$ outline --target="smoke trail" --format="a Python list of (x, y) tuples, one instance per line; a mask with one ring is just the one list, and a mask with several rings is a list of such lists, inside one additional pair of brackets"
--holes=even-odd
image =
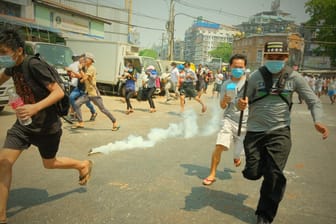
[[(141, 136), (129, 135), (126, 139), (107, 144), (99, 147), (94, 148), (89, 151), (89, 155), (97, 153), (102, 153), (107, 154), (113, 151), (120, 151), (133, 149), (138, 148), (144, 148), (153, 147), (157, 143), (166, 139), (171, 138), (181, 137), (186, 138), (191, 138), (196, 136), (200, 134), (198, 125), (197, 121), (198, 117), (194, 110), (186, 110), (183, 115), (183, 122), (179, 123), (175, 123), (169, 124), (168, 128), (165, 129), (161, 128), (152, 128), (147, 135), (147, 137), (145, 138)], [(204, 130), (202, 133), (203, 136), (211, 134), (218, 130), (219, 125), (218, 120), (218, 107), (211, 106), (213, 116), (211, 117), (210, 121), (208, 121)]]

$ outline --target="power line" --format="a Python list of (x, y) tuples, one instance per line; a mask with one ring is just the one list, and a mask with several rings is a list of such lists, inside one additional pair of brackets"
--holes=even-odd
[(193, 3), (191, 4), (185, 1), (181, 0), (175, 0), (175, 2), (176, 2), (187, 7), (192, 8), (199, 10), (211, 12), (215, 12), (220, 14), (236, 16), (237, 17), (243, 18), (247, 18), (249, 17), (245, 16), (229, 12), (225, 11), (224, 11), (221, 9), (216, 9), (204, 7), (205, 6), (196, 5)]

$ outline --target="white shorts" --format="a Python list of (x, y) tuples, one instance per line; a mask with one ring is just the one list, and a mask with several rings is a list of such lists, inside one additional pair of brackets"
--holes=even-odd
[(240, 154), (242, 153), (244, 148), (243, 143), (246, 133), (246, 124), (242, 124), (240, 136), (237, 136), (238, 128), (238, 123), (226, 118), (227, 119), (223, 119), (223, 125), (217, 136), (216, 144), (218, 145), (222, 145), (228, 149), (233, 148), (234, 159), (235, 158), (239, 158)]

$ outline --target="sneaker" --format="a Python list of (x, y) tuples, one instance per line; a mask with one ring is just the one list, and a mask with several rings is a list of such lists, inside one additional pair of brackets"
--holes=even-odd
[(239, 158), (234, 158), (233, 161), (234, 161), (234, 165), (237, 167), (239, 167), (241, 163), (241, 159)]
[(96, 118), (98, 114), (97, 113), (93, 113), (90, 118), (90, 121), (95, 121)]

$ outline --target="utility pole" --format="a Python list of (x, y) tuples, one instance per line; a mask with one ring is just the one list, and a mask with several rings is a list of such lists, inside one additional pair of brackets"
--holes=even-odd
[(128, 40), (130, 43), (131, 39), (132, 31), (132, 25), (131, 27), (132, 21), (132, 0), (125, 0), (125, 4), (126, 8), (128, 11)]
[(175, 21), (174, 12), (174, 0), (171, 0), (170, 5), (170, 13), (168, 25), (169, 42), (168, 53), (168, 60), (173, 61), (174, 59), (174, 25)]

